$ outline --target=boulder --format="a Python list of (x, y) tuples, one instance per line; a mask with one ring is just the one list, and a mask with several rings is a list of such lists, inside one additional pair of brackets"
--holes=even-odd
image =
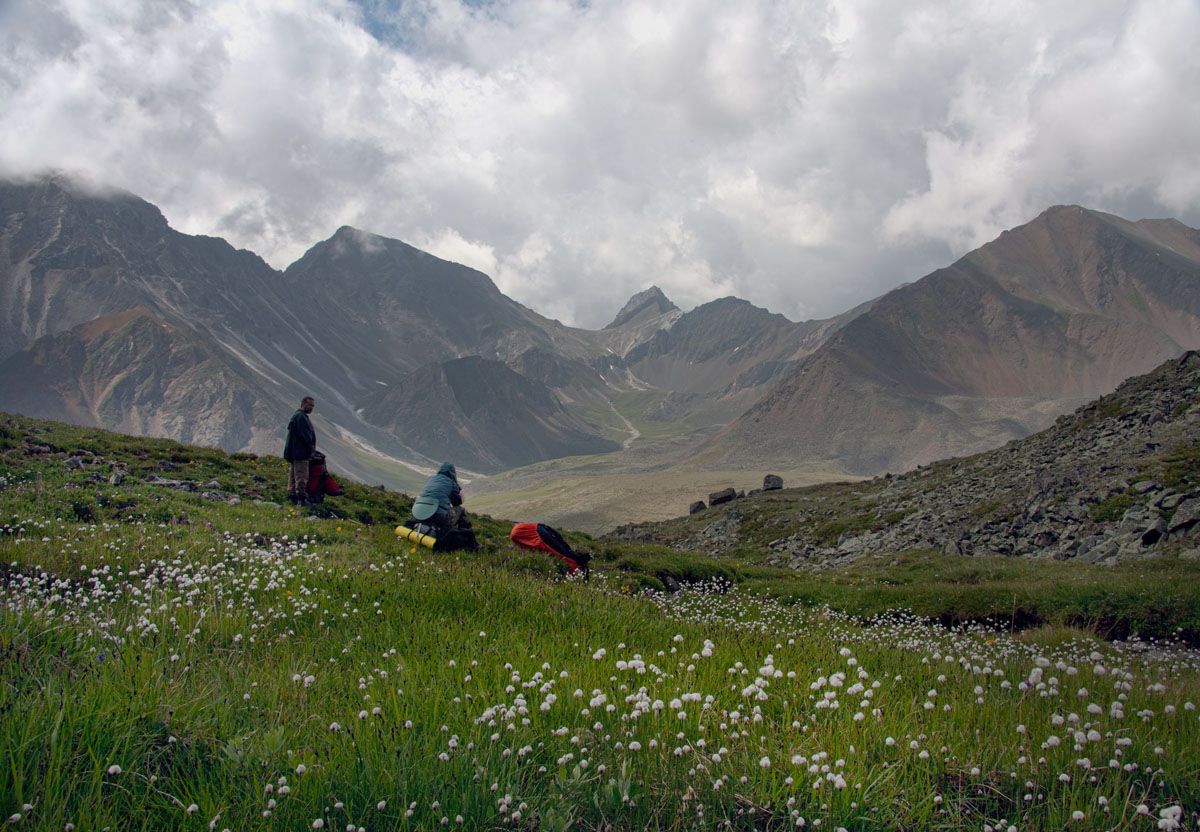
[(146, 483), (188, 492), (197, 492), (199, 489), (198, 484), (192, 481), (168, 479), (152, 474), (145, 479)]
[(708, 502), (710, 506), (714, 506), (732, 501), (736, 497), (737, 493), (734, 488), (727, 488), (716, 492), (710, 493)]
[(1178, 504), (1169, 526), (1169, 532), (1173, 535), (1186, 532), (1200, 524), (1200, 498), (1192, 497)]
[(1075, 560), (1085, 563), (1097, 563), (1108, 558), (1116, 555), (1119, 549), (1119, 546), (1116, 541), (1109, 539), (1101, 539), (1101, 542), (1092, 547), (1085, 550), (1076, 556)]
[(1161, 515), (1155, 515), (1146, 529), (1141, 536), (1141, 546), (1152, 546), (1159, 542), (1167, 532), (1168, 528), (1167, 520)]
[(695, 514), (699, 512), (704, 511), (707, 507), (703, 500), (697, 500), (690, 504), (689, 509), (689, 514)]
[(783, 480), (779, 475), (769, 474), (764, 477), (762, 490), (764, 491), (775, 490), (783, 489)]
[(1153, 504), (1156, 507), (1166, 510), (1174, 509), (1181, 502), (1187, 498), (1187, 494), (1181, 494), (1171, 489), (1168, 489), (1157, 497)]
[(1035, 548), (1042, 549), (1047, 548), (1053, 545), (1058, 541), (1058, 536), (1052, 531), (1046, 529), (1035, 534), (1032, 539), (1032, 544)]

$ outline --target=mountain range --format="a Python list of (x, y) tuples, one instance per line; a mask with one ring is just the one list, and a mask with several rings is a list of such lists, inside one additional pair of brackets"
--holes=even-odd
[(60, 174), (0, 184), (0, 409), (265, 454), (281, 451), (283, 426), (302, 395), (316, 396), (319, 443), (337, 468), (364, 481), (411, 488), (442, 458), (468, 472), (491, 474), (563, 457), (603, 454), (639, 468), (737, 469), (830, 464), (855, 475), (902, 470), (946, 456), (984, 450), (1044, 428), (1062, 413), (1200, 342), (1200, 232), (1169, 219), (1132, 222), (1075, 206), (1059, 206), (938, 271), (829, 320), (794, 322), (736, 298), (719, 299), (683, 313), (655, 286), (635, 295), (602, 330), (582, 330), (544, 317), (503, 295), (486, 275), (385, 237), (344, 226), (282, 271), (220, 239), (178, 233), (154, 206), (128, 193), (89, 189)]
[(1047, 427), (1059, 415), (1112, 390), (1122, 381), (1200, 344), (1200, 233), (1171, 219), (1133, 222), (1074, 206), (1053, 207), (1032, 222), (1006, 233), (951, 265), (885, 295), (822, 345), (820, 350), (708, 443), (724, 459), (766, 460), (789, 454), (798, 445), (814, 458), (838, 460), (851, 472), (867, 475), (886, 470), (901, 471), (942, 458), (981, 451)]

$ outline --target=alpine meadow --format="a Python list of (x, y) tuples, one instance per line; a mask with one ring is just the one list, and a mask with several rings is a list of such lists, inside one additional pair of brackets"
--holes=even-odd
[[(1110, 566), (974, 557), (972, 573), (926, 574), (923, 614), (869, 608), (907, 570), (856, 563), (808, 574), (749, 560), (745, 551), (721, 556), (568, 532), (571, 545), (594, 554), (589, 580), (561, 575), (551, 559), (510, 545), (505, 521), (477, 517), (480, 553), (436, 554), (397, 540), (391, 527), (407, 518), (411, 497), (348, 481), (345, 496), (316, 509), (282, 507), (285, 467), (277, 460), (12, 416), (0, 417), (4, 470), (0, 485), (0, 701), (6, 829), (632, 830), (637, 829), (1177, 829), (1194, 827), (1200, 805), (1200, 654), (1194, 648), (1200, 623), (1194, 590), (1200, 565), (1176, 545), (1154, 560)], [(946, 626), (961, 590), (983, 590), (983, 608)], [(782, 491), (791, 510), (830, 499), (827, 486)], [(1142, 637), (1108, 641), (1096, 629), (1118, 619)], [(1018, 625), (1016, 585), (1023, 585), (1021, 606), (1041, 603), (1042, 620)], [(940, 567), (933, 554), (910, 551), (902, 560)], [(1195, 468), (1175, 467), (1181, 483), (1195, 488)], [(1189, 410), (1175, 415), (1187, 425), (1200, 417), (1194, 394)], [(769, 509), (761, 494), (738, 502)]]

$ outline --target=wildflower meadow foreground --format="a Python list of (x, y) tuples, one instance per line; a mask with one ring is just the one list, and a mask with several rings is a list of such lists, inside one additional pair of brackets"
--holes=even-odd
[[(62, 494), (10, 476), (1, 497), (0, 672), (0, 784), (6, 828), (55, 830), (212, 829), (434, 830), (765, 829), (1164, 830), (1200, 827), (1200, 656), (1178, 644), (1103, 643), (1071, 629), (1032, 634), (941, 628), (900, 612), (860, 622), (825, 608), (792, 606), (721, 583), (690, 586), (675, 594), (627, 592), (598, 574), (589, 583), (509, 568), (500, 560), (439, 555), (398, 543), (388, 528), (247, 503), (182, 521), (145, 512), (121, 521), (79, 520)], [(117, 494), (95, 487), (102, 502)]]

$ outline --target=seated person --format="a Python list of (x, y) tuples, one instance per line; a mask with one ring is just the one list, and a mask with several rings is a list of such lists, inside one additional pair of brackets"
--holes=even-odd
[(448, 461), (441, 465), (436, 474), (430, 477), (421, 493), (414, 502), (412, 510), (414, 528), (420, 525), (432, 527), (432, 534), (438, 541), (435, 551), (464, 548), (474, 550), (478, 545), (462, 502), (461, 486), (458, 482), (455, 466)]

